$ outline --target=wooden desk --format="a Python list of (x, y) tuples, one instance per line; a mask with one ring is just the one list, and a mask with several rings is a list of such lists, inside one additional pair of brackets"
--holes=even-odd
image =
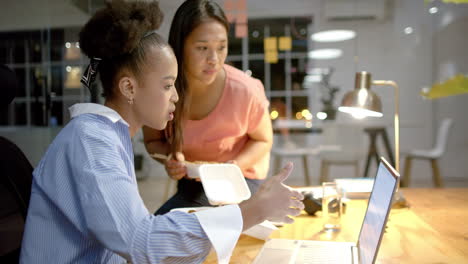
[[(468, 227), (466, 223), (468, 219), (468, 188), (460, 189), (402, 189), (411, 207), (404, 209), (392, 209), (376, 263), (468, 263)], [(270, 237), (275, 238), (343, 241), (357, 241), (367, 202), (363, 200), (353, 200), (348, 203), (347, 211), (343, 217), (343, 226), (342, 231), (334, 235), (330, 235), (321, 231), (321, 217), (311, 217), (304, 214), (297, 217), (294, 224), (285, 226), (274, 232)], [(242, 235), (234, 252), (230, 263), (240, 264), (251, 263), (263, 245), (264, 241)], [(216, 263), (216, 255), (212, 252), (204, 263)]]

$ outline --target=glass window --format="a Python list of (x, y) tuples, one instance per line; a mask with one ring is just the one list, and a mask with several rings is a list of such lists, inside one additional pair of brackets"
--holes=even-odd
[(242, 55), (242, 39), (235, 36), (235, 25), (231, 23), (228, 35), (228, 40), (229, 38), (228, 45), (228, 54), (231, 55)]
[(258, 20), (249, 20), (248, 24), (249, 40), (249, 53), (263, 53), (264, 51), (264, 43), (263, 45), (264, 36), (265, 24), (259, 23)]
[(55, 66), (51, 66), (51, 92), (53, 92), (55, 96), (62, 95), (63, 93), (63, 71), (66, 71), (66, 69), (64, 70), (62, 66), (57, 66), (53, 65)]
[(292, 80), (291, 90), (296, 91), (304, 90), (303, 84), (304, 78), (306, 75), (306, 69), (307, 59), (305, 58), (302, 58), (298, 59), (292, 59), (291, 62), (291, 82)]
[(46, 91), (46, 85), (47, 85), (46, 81), (47, 72), (44, 72), (48, 69), (41, 67), (35, 67), (31, 69), (30, 70), (30, 78), (31, 96), (36, 98), (37, 100), (39, 96), (44, 96)]
[(242, 61), (236, 60), (232, 60), (234, 61), (226, 61), (225, 63), (234, 67), (241, 70), (242, 68)]
[[(89, 92), (84, 91), (79, 80), (87, 60), (84, 60), (78, 42), (79, 27), (64, 28), (35, 30), (11, 32), (0, 32), (0, 63), (6, 64), (14, 70), (17, 76), (19, 86), (16, 98), (8, 114), (1, 117), (0, 124), (5, 125), (26, 125), (43, 126), (61, 124), (65, 121), (63, 111), (68, 111), (63, 105), (63, 100), (71, 100), (75, 102), (90, 101)], [(77, 91), (64, 93), (64, 88), (70, 88)]]
[(59, 125), (63, 125), (63, 105), (64, 103), (60, 100), (56, 100), (58, 101), (52, 101), (51, 104), (51, 116), (49, 121), (50, 123), (49, 124), (50, 126)]
[(65, 48), (64, 29), (52, 29), (54, 30), (50, 30), (50, 60), (53, 61), (57, 61), (57, 62), (61, 61), (64, 56), (63, 55), (63, 51)]
[(45, 114), (46, 114), (45, 104), (43, 101), (36, 97), (35, 100), (31, 102), (31, 119), (32, 125), (37, 126), (42, 126), (46, 125), (46, 118)]
[(271, 91), (284, 91), (285, 89), (285, 62), (283, 58), (282, 60), (278, 60), (278, 63), (272, 64), (270, 65), (271, 71)]
[(25, 97), (26, 95), (26, 72), (24, 68), (13, 68), (14, 71), (16, 75), (18, 82), (18, 89), (16, 92), (16, 97)]
[(69, 65), (65, 67), (65, 82), (61, 81), (61, 85), (62, 83), (66, 89), (81, 89), (82, 85), (80, 81), (82, 74), (82, 68), (79, 66), (71, 66)]
[(27, 117), (26, 104), (24, 103), (15, 103), (14, 106), (14, 113), (15, 117), (14, 121), (14, 125), (20, 126), (21, 125), (27, 125)]
[(272, 96), (270, 102), (270, 108), (271, 118), (274, 119), (282, 119), (286, 118), (286, 98), (283, 96), (280, 97)]
[[(28, 40), (29, 61), (35, 63), (40, 63), (42, 60), (42, 55), (43, 49), (45, 46), (41, 41), (40, 36), (37, 36), (38, 35), (36, 34), (31, 34), (31, 36), (32, 38)], [(36, 36), (32, 37), (34, 36), (32, 35), (36, 35)]]
[(308, 28), (309, 24), (313, 21), (310, 18), (306, 17), (301, 17), (297, 18), (291, 17), (289, 27), (292, 40), (292, 51), (295, 52), (307, 52), (308, 50)]
[(308, 101), (308, 97), (306, 96), (295, 96), (293, 97), (292, 98), (292, 114), (291, 119), (299, 119), (310, 120), (308, 116), (310, 113)]
[(249, 63), (249, 69), (250, 69), (252, 73), (252, 77), (259, 79), (260, 81), (264, 82), (265, 74), (265, 64), (264, 60), (250, 60)]
[(11, 57), (8, 57), (8, 61), (6, 62), (13, 63), (22, 63), (26, 62), (25, 53), (27, 39), (22, 38), (23, 34), (19, 33), (20, 34), (12, 34), (11, 44), (9, 52), (11, 53)]
[[(79, 27), (63, 27), (0, 33), (0, 63), (5, 63), (10, 65), (14, 68), (19, 80), (19, 89), (17, 97), (21, 98), (21, 110), (19, 114), (24, 115), (20, 120), (27, 125), (46, 125), (54, 119), (59, 123), (66, 122), (67, 118), (65, 103), (90, 101), (90, 93), (84, 89), (79, 81), (83, 70), (87, 61), (82, 54), (78, 42)], [(248, 19), (248, 43), (235, 36), (235, 25), (231, 23), (229, 33), (229, 53), (232, 57), (228, 63), (239, 69), (243, 68), (243, 60), (248, 59), (248, 68), (252, 73), (252, 77), (259, 79), (264, 83), (268, 95), (281, 96), (289, 114), (291, 111), (291, 93), (286, 94), (286, 90), (299, 91), (303, 90), (302, 84), (304, 59), (286, 59), (285, 51), (278, 51), (279, 61), (274, 64), (265, 64), (264, 59), (263, 41), (265, 36), (292, 36), (292, 52), (306, 51), (307, 28), (312, 19), (306, 17), (292, 18), (288, 17), (270, 18)], [(244, 45), (248, 45), (248, 54), (242, 54)], [(270, 95), (270, 91), (277, 93)], [(59, 111), (65, 111), (62, 115)], [(30, 112), (25, 115), (26, 111)]]

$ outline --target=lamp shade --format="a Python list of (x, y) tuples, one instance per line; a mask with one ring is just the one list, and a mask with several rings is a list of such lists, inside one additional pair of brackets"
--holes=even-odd
[(370, 90), (371, 82), (371, 77), (370, 73), (366, 72), (360, 72), (356, 74), (355, 89), (345, 94), (342, 101), (339, 111), (351, 114), (354, 116), (361, 117), (371, 116), (374, 117), (383, 117), (381, 101), (377, 94)]

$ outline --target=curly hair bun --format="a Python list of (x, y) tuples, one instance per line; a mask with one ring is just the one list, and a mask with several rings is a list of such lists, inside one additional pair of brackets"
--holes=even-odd
[(89, 57), (110, 58), (121, 55), (130, 53), (138, 44), (141, 39), (147, 32), (158, 29), (162, 22), (163, 18), (163, 14), (159, 7), (158, 1), (144, 1), (126, 2), (122, 0), (114, 0), (107, 3), (105, 8), (100, 10), (88, 21), (79, 34), (80, 47), (83, 53)]

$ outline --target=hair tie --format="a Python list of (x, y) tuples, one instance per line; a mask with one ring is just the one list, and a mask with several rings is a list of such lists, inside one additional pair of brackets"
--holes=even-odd
[(90, 62), (85, 71), (80, 81), (91, 91), (91, 87), (92, 81), (93, 83), (95, 79), (97, 74), (97, 69), (99, 64), (102, 59), (100, 58), (94, 57), (92, 58), (91, 58)]

